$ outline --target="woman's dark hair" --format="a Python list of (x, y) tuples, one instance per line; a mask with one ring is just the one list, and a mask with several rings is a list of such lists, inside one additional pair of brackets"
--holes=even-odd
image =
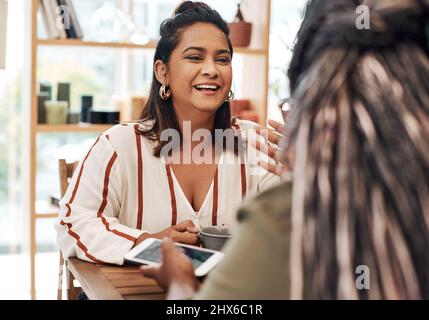
[[(311, 2), (299, 35), (290, 70), (293, 106), (289, 126), (291, 143), (295, 151), (294, 184), (292, 207), (291, 264), (292, 298), (329, 299), (402, 299), (429, 298), (429, 58), (428, 54), (429, 2), (425, 0), (387, 0), (367, 1), (337, 0), (316, 0)], [(361, 30), (356, 27), (356, 7), (361, 4), (368, 4), (370, 28)], [(365, 278), (360, 276), (366, 269), (366, 284), (370, 283), (370, 288), (359, 287)]]
[[(185, 1), (178, 6), (174, 13), (173, 17), (163, 21), (160, 27), (160, 38), (155, 52), (154, 63), (159, 60), (167, 64), (173, 51), (177, 46), (181, 38), (182, 33), (185, 28), (199, 22), (212, 24), (219, 28), (224, 34), (232, 57), (233, 49), (229, 36), (229, 29), (226, 22), (222, 18), (217, 11), (210, 8), (207, 4), (200, 2)], [(160, 141), (161, 132), (165, 129), (176, 129), (180, 133), (179, 127), (174, 109), (172, 105), (172, 99), (162, 100), (159, 95), (159, 91), (161, 84), (157, 81), (154, 71), (149, 97), (140, 117), (141, 122), (151, 121), (151, 125), (140, 133), (156, 143), (153, 154), (159, 158), (161, 149), (168, 142)], [(215, 117), (213, 131), (216, 129), (226, 129), (231, 127), (231, 115), (229, 102), (224, 102), (217, 111)]]
[[(294, 53), (288, 70), (288, 74), (291, 92), (295, 90), (300, 80), (305, 73), (317, 53), (310, 52), (309, 47), (317, 36), (321, 26), (326, 24), (327, 20), (334, 19), (343, 11), (349, 11), (349, 18), (355, 22), (357, 17), (356, 8), (363, 4), (370, 6), (375, 1), (353, 0), (309, 0), (304, 11), (304, 18), (297, 35), (297, 41), (294, 47)], [(390, 33), (390, 39), (387, 39), (387, 33), (363, 33), (365, 30), (356, 34), (356, 23), (348, 27), (353, 28), (352, 32), (348, 33), (349, 30), (344, 30), (339, 38), (337, 33), (333, 39), (351, 42), (355, 41), (366, 42), (367, 45), (372, 46), (374, 40), (381, 41), (397, 41), (409, 36), (413, 37), (407, 41), (413, 41), (417, 43), (429, 54), (428, 39), (424, 33), (420, 32), (411, 35), (405, 31), (410, 28), (421, 29), (422, 21), (416, 21), (408, 20), (408, 16), (403, 16), (402, 20), (394, 24), (395, 30)], [(323, 46), (332, 46), (331, 39), (327, 39)], [(355, 34), (359, 39), (352, 39)], [(332, 30), (329, 32), (336, 32), (339, 30)], [(379, 38), (370, 37), (370, 34)], [(428, 0), (420, 0), (424, 2)]]

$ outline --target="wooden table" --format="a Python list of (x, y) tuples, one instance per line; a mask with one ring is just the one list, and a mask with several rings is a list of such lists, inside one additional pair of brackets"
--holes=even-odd
[(154, 280), (144, 277), (137, 266), (133, 266), (99, 265), (83, 261), (76, 258), (70, 258), (68, 261), (68, 268), (81, 285), (82, 289), (90, 300), (158, 300), (165, 299), (165, 293), (157, 284)]

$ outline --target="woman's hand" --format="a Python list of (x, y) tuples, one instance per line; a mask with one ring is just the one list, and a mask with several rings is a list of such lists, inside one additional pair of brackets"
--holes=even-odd
[(140, 269), (144, 276), (155, 279), (162, 288), (168, 292), (167, 299), (182, 299), (187, 298), (194, 294), (199, 289), (199, 282), (194, 273), (194, 268), (191, 262), (174, 244), (170, 238), (164, 238), (161, 244), (162, 259), (162, 263), (159, 267), (149, 266), (142, 266)]
[[(282, 154), (282, 152), (279, 147), (280, 142), (284, 138), (283, 133), (285, 126), (278, 122), (273, 120), (269, 120), (268, 124), (275, 129), (264, 128), (260, 128), (256, 129), (258, 135), (262, 136), (264, 139), (259, 139), (251, 142), (254, 147), (258, 150), (266, 154), (266, 155), (275, 162), (269, 161), (259, 160), (258, 163), (261, 167), (272, 173), (276, 175), (281, 176), (285, 170), (290, 170), (289, 166), (284, 161), (285, 158)], [(268, 139), (268, 143), (260, 142)]]
[(145, 233), (138, 238), (134, 246), (136, 246), (143, 241), (148, 238), (153, 238), (162, 239), (165, 237), (169, 237), (175, 242), (177, 242), (192, 245), (198, 245), (200, 244), (198, 236), (198, 230), (190, 219), (173, 226), (165, 229), (158, 233), (151, 234), (149, 233)]

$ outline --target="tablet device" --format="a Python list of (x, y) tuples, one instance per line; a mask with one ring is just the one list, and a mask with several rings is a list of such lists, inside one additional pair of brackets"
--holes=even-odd
[[(213, 250), (183, 244), (175, 243), (175, 244), (191, 261), (194, 267), (196, 276), (200, 277), (205, 275), (223, 258), (223, 253)], [(135, 264), (160, 265), (162, 261), (161, 246), (161, 240), (153, 238), (148, 238), (143, 241), (126, 254), (124, 257), (127, 262)]]

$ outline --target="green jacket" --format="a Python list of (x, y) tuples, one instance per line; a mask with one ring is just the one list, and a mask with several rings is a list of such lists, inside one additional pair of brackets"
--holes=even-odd
[(289, 180), (262, 193), (256, 197), (246, 202), (238, 212), (239, 224), (234, 233), (234, 237), (229, 241), (224, 250), (225, 256), (221, 262), (209, 275), (194, 299), (248, 299), (252, 300), (267, 299), (289, 299), (290, 293), (290, 268), (289, 264), (291, 219), (290, 218), (292, 190), (292, 182)]

